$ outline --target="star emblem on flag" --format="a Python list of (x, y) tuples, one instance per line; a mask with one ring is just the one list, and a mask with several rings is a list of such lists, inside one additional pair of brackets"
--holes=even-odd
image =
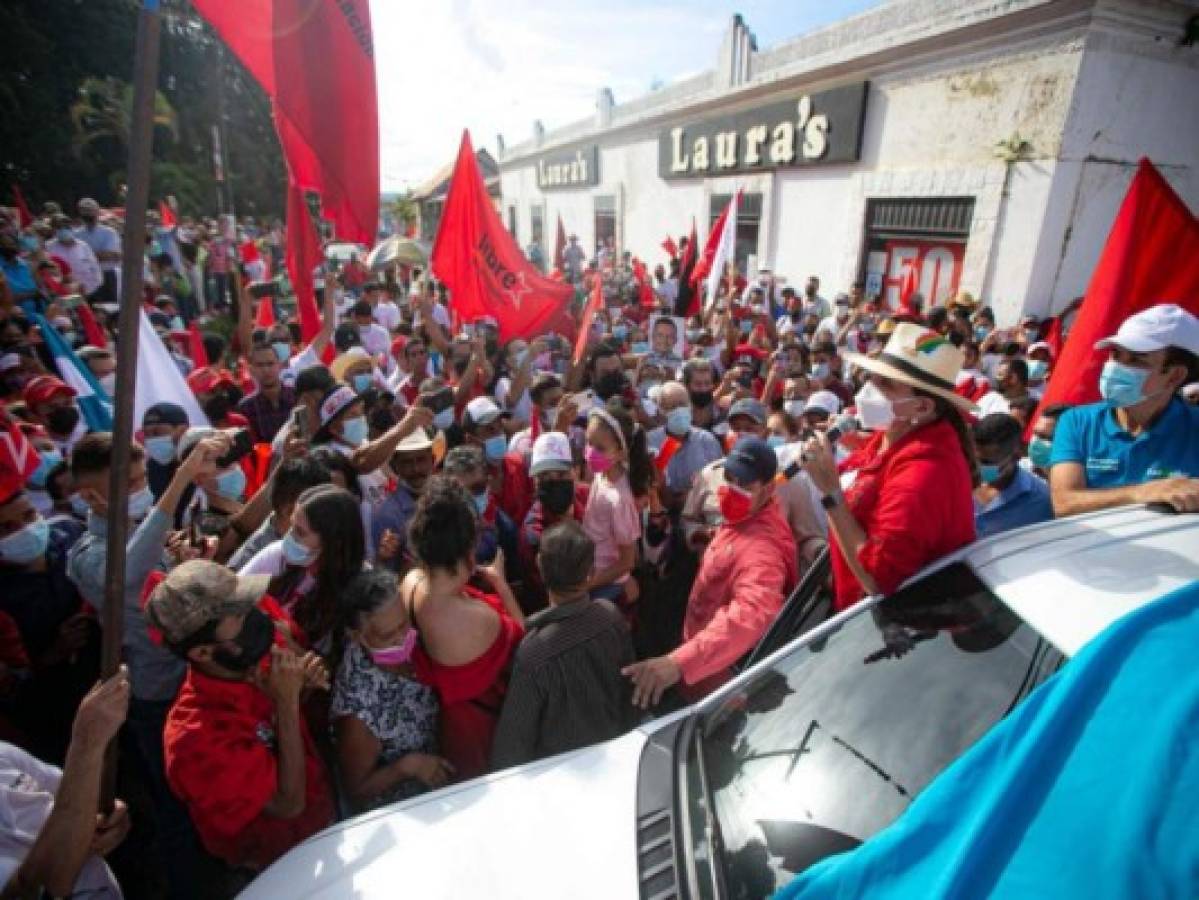
[(515, 276), (516, 284), (506, 292), (508, 294), (510, 301), (517, 310), (521, 308), (522, 296), (525, 294), (531, 293), (532, 289), (526, 283), (525, 273), (519, 271)]

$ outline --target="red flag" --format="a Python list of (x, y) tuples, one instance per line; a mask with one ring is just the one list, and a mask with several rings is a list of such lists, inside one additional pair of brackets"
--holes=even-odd
[(107, 347), (107, 341), (105, 333), (96, 320), (92, 310), (87, 303), (80, 303), (76, 309), (77, 314), (83, 328), (86, 344), (102, 349)]
[(665, 473), (667, 467), (674, 456), (682, 446), (682, 442), (678, 439), (670, 435), (667, 435), (655, 458), (654, 465), (660, 473)]
[(256, 327), (264, 329), (268, 329), (276, 323), (276, 320), (272, 301), (270, 297), (264, 297), (259, 300), (256, 319)]
[(15, 207), (18, 213), (19, 227), (24, 228), (28, 227), (33, 223), (34, 218), (18, 184), (12, 182), (11, 189), (14, 200)]
[(1052, 358), (1056, 360), (1060, 358), (1064, 344), (1066, 333), (1068, 329), (1067, 319), (1073, 319), (1082, 303), (1084, 297), (1078, 297), (1073, 301), (1060, 313), (1047, 319), (1048, 325), (1045, 332), (1044, 341), (1050, 345)]
[(904, 277), (900, 289), (900, 311), (910, 315), (915, 314), (910, 305), (911, 297), (918, 291), (918, 279), (915, 261), (910, 259), (906, 264)]
[(38, 469), (41, 459), (39, 454), (22, 431), (18, 422), (8, 415), (6, 411), (0, 408), (0, 501), (4, 501), (20, 490), (31, 475)]
[(201, 369), (209, 366), (209, 361), (198, 324), (194, 320), (189, 326), (188, 330), (189, 334), (189, 352), (195, 369)]
[(638, 286), (640, 305), (646, 308), (652, 308), (656, 302), (646, 265), (638, 259), (634, 258), (632, 265), (635, 280)]
[[(734, 204), (734, 200), (740, 201), (742, 193), (739, 189), (735, 197), (731, 199), (717, 220), (713, 225), (708, 236), (703, 253), (696, 264), (689, 282), (698, 290), (698, 286), (707, 278), (710, 273), (720, 246), (723, 233), (730, 210)], [(708, 298), (710, 302), (715, 298)]]
[(1094, 343), (1115, 333), (1122, 322), (1137, 312), (1162, 303), (1175, 303), (1199, 316), (1199, 221), (1150, 162), (1143, 158), (1119, 210), (1072, 327), (1046, 387), (1041, 408), (1058, 403), (1081, 404), (1099, 400), (1098, 375), (1107, 353), (1095, 350)]
[(160, 200), (159, 205), (160, 225), (165, 230), (171, 230), (177, 227), (177, 218), (174, 212), (168, 203), (164, 200)]
[(678, 294), (676, 300), (676, 315), (691, 316), (700, 314), (699, 292), (692, 284), (691, 278), (697, 258), (697, 233), (696, 224), (693, 217), (691, 233), (680, 265), (679, 272)]
[(560, 273), (566, 270), (565, 258), (565, 251), (567, 243), (567, 237), (560, 213), (557, 218), (557, 229), (553, 262), (553, 269)]
[(379, 193), (378, 120), (372, 31), (368, 0), (317, 2), (310, 0), (196, 0), (195, 6), (258, 81), (272, 101), (277, 131), (289, 171), (287, 266), (297, 297), (303, 336), (310, 339), (320, 328), (312, 285), (312, 270), (320, 261), (319, 244), (311, 218), (304, 209), (305, 196), (312, 193), (319, 200), (320, 216), (332, 222), (339, 238), (371, 245), (377, 233)]
[(584, 309), (576, 338), (576, 342), (572, 361), (577, 365), (582, 358), (586, 348), (591, 327), (596, 313), (603, 305), (602, 279), (595, 277), (593, 289)]
[(678, 248), (672, 237), (668, 235), (661, 244), (661, 246), (673, 260), (678, 257)]
[(544, 276), (529, 263), (502, 223), (482, 179), (468, 133), (464, 134), (431, 257), (432, 270), (450, 288), (450, 301), (464, 321), (474, 321), (481, 316), (492, 316), (498, 323), (501, 341), (538, 336), (549, 330), (569, 331), (566, 313), (574, 289)]

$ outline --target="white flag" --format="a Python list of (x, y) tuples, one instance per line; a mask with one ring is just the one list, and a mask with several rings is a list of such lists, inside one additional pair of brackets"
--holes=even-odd
[(140, 310), (139, 343), (135, 389), (134, 431), (140, 428), (146, 410), (157, 403), (168, 402), (176, 404), (184, 409), (191, 427), (208, 427), (210, 423), (169, 352), (153, 328), (144, 309)]

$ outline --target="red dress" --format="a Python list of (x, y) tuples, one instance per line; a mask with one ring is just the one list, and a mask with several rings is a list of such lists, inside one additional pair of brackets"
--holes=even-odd
[(413, 658), (414, 672), (418, 680), (436, 689), (441, 702), (440, 745), (443, 756), (455, 766), (455, 780), (464, 780), (487, 773), (492, 740), (506, 690), (512, 657), (524, 634), (523, 626), (509, 615), (499, 597), (466, 586), (465, 593), (493, 608), (500, 617), (499, 632), (490, 647), (474, 660), (463, 665), (447, 666), (433, 660), (422, 645), (418, 645)]

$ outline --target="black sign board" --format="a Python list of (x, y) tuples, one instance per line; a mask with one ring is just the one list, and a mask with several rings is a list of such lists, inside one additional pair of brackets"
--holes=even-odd
[(716, 176), (789, 167), (849, 162), (859, 160), (868, 85), (863, 82), (812, 94), (805, 94), (740, 113), (671, 127), (659, 135), (659, 172), (663, 179)]
[(599, 157), (598, 144), (585, 147), (548, 154), (538, 159), (536, 163), (536, 172), (538, 187), (542, 191), (595, 186), (599, 184)]

